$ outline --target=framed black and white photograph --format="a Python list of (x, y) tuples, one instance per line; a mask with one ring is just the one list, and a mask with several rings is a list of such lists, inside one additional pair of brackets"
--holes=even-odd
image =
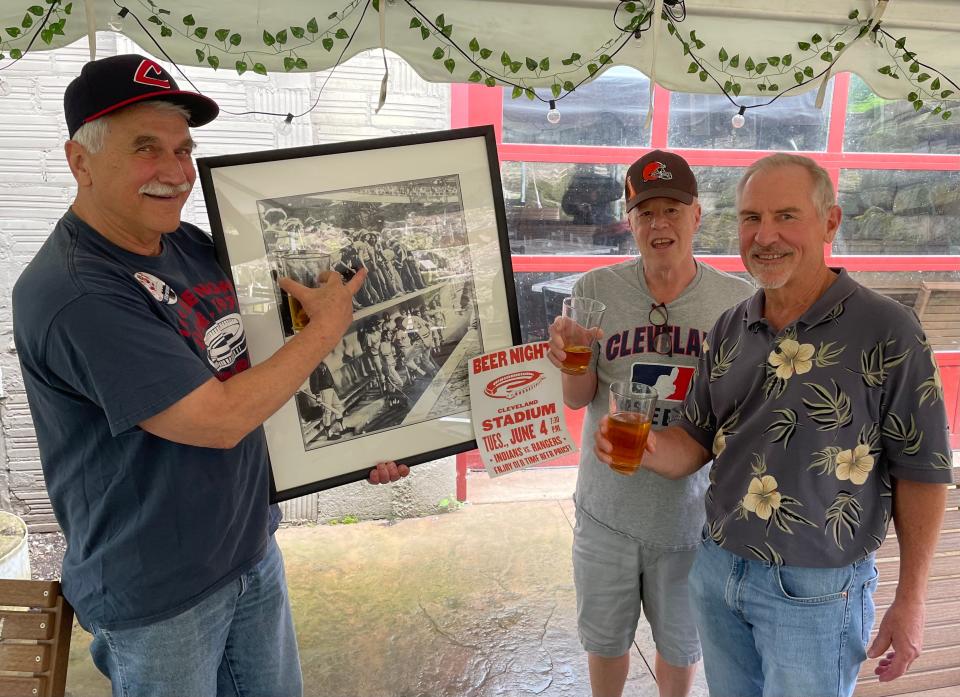
[(231, 274), (238, 297), (243, 333), (253, 366), (267, 359), (309, 322), (296, 301), (281, 290), (277, 281), (283, 275), (310, 286), (321, 270), (335, 270), (347, 278), (364, 266), (368, 277), (354, 299), (354, 320), (340, 343), (313, 371), (294, 396), (264, 424), (272, 470), (275, 502), (365, 478), (374, 463), (388, 459), (414, 465), (474, 448), (466, 362), (475, 355), (521, 342), (493, 128), (489, 126), (441, 132), (199, 159), (198, 168), (220, 263)]

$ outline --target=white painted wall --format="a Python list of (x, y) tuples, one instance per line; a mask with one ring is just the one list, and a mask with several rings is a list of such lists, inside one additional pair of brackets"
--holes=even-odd
[[(0, 98), (0, 372), (2, 383), (0, 406), (0, 507), (24, 517), (33, 532), (57, 529), (45, 491), (37, 447), (13, 343), (11, 303), (12, 286), (25, 265), (32, 258), (74, 196), (74, 183), (61, 151), (67, 134), (62, 112), (63, 91), (89, 57), (86, 39), (64, 49), (30, 54), (1, 73), (13, 88), (10, 96)], [(362, 54), (333, 71), (312, 114), (296, 121), (285, 136), (278, 129), (283, 117), (227, 114), (254, 111), (302, 113), (311, 107), (328, 73), (259, 76), (249, 72), (241, 78), (229, 70), (189, 69), (185, 71), (197, 88), (219, 102), (222, 110), (221, 118), (193, 133), (199, 144), (198, 157), (448, 129), (450, 86), (424, 83), (401, 59), (388, 53), (389, 76), (387, 104), (375, 115), (383, 69), (382, 54), (378, 51)], [(362, 517), (414, 515), (435, 511), (437, 502), (454, 491), (453, 460), (418, 466), (403, 487), (373, 487), (361, 483), (284, 504), (286, 517), (312, 520), (355, 515)], [(144, 51), (124, 37), (108, 33), (98, 34), (98, 57)], [(204, 202), (198, 184), (184, 210), (183, 218), (209, 230)], [(173, 70), (182, 88), (190, 88)]]

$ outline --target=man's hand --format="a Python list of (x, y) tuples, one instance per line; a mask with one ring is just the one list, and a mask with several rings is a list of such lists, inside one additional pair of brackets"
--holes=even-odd
[(330, 332), (339, 336), (343, 334), (353, 321), (353, 305), (352, 298), (362, 285), (367, 275), (367, 268), (362, 268), (345, 284), (341, 275), (334, 271), (322, 272), (319, 277), (319, 287), (310, 288), (288, 278), (281, 278), (278, 283), (284, 291), (299, 301), (308, 317), (316, 315)]
[(879, 657), (892, 646), (892, 650), (883, 657), (874, 671), (880, 682), (892, 681), (904, 674), (921, 653), (924, 627), (925, 612), (924, 603), (919, 601), (903, 602), (895, 600), (884, 614), (877, 636), (867, 652), (870, 659)]
[(550, 349), (547, 356), (551, 363), (559, 368), (566, 356), (563, 347), (574, 345), (592, 347), (594, 342), (602, 339), (603, 334), (601, 328), (585, 329), (569, 318), (557, 317), (549, 328), (549, 339)]
[(409, 467), (406, 465), (399, 465), (392, 461), (378, 463), (376, 467), (371, 470), (368, 477), (368, 482), (372, 484), (383, 484), (395, 482), (409, 474)]
[[(595, 444), (594, 451), (599, 460), (609, 465), (613, 464), (611, 455), (613, 447), (611, 442), (608, 438), (609, 426), (609, 416), (605, 415), (601, 420), (598, 429), (594, 435)], [(652, 454), (656, 452), (656, 442), (657, 438), (654, 431), (649, 430), (644, 450), (645, 454), (647, 453)], [(644, 464), (642, 460), (638, 468), (643, 468)]]

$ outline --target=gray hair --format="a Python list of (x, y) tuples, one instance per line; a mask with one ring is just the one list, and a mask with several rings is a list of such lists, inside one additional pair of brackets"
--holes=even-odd
[(831, 208), (837, 204), (832, 181), (828, 172), (813, 160), (808, 157), (787, 153), (776, 153), (765, 157), (753, 163), (746, 171), (738, 183), (736, 190), (737, 205), (739, 210), (739, 203), (744, 189), (749, 179), (756, 173), (786, 166), (799, 166), (806, 170), (809, 174), (813, 183), (812, 200), (815, 207), (821, 218), (826, 218)]
[[(111, 114), (104, 116), (83, 124), (75, 133), (72, 140), (83, 146), (90, 153), (96, 153), (100, 151), (104, 144)], [(190, 111), (184, 106), (174, 103), (161, 100), (151, 100), (146, 103), (153, 109), (162, 113), (179, 115), (189, 122), (191, 115)]]

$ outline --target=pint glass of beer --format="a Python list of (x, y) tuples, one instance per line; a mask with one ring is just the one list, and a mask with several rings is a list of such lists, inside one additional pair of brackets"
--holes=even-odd
[[(291, 251), (280, 254), (278, 258), (280, 275), (291, 279), (305, 286), (313, 288), (318, 287), (320, 273), (330, 270), (330, 255), (322, 252), (306, 251)], [(294, 332), (299, 332), (307, 325), (309, 319), (298, 300), (285, 292), (282, 292), (288, 304)]]
[(611, 469), (626, 475), (632, 475), (640, 465), (658, 397), (657, 390), (647, 385), (635, 382), (624, 381), (611, 384), (609, 394), (609, 420), (608, 437), (613, 446)]
[(572, 296), (564, 298), (562, 306), (562, 317), (564, 321), (562, 326), (563, 348), (566, 355), (561, 368), (564, 373), (578, 375), (586, 373), (589, 367), (595, 342), (591, 331), (599, 327), (605, 308), (605, 304), (593, 299)]

